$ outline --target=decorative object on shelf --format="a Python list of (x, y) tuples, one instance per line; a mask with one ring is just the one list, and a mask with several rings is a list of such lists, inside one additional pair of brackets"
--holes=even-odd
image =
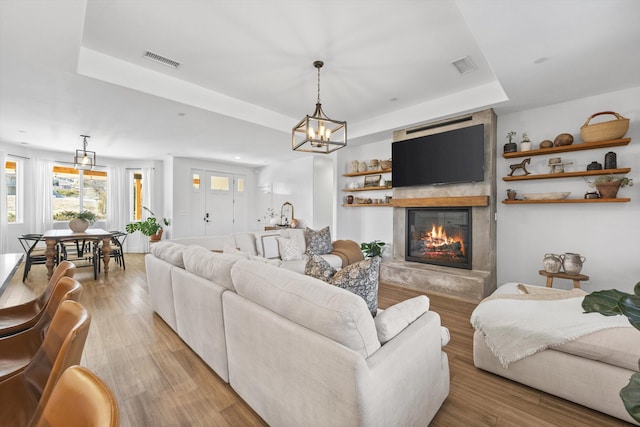
[(386, 160), (380, 160), (380, 165), (383, 170), (391, 169), (392, 165), (392, 160), (390, 159)]
[(298, 219), (293, 218), (291, 221), (290, 226), (290, 228), (298, 228), (299, 224), (299, 223)]
[(553, 147), (553, 142), (550, 140), (542, 140), (544, 141), (540, 142), (539, 147), (540, 149), (549, 148)]
[(291, 223), (294, 218), (294, 210), (293, 205), (289, 202), (284, 202), (281, 208), (280, 219), (280, 225), (285, 226), (290, 226)]
[(381, 175), (369, 175), (371, 176), (366, 176), (364, 180), (364, 186), (365, 188), (372, 187), (380, 187)]
[(551, 174), (560, 173), (564, 173), (564, 165), (570, 165), (573, 163), (571, 162), (565, 162), (563, 163), (560, 157), (555, 157), (549, 159), (548, 163), (550, 167), (550, 172)]
[(346, 198), (346, 203), (349, 204), (353, 204), (354, 200), (354, 196), (352, 195), (347, 195)]
[(369, 161), (369, 170), (376, 171), (380, 169), (380, 163), (378, 159), (373, 159)]
[[(592, 142), (612, 140), (622, 138), (627, 133), (629, 126), (629, 119), (622, 116), (616, 112), (608, 111), (592, 114), (586, 121), (584, 125), (580, 128), (581, 136), (584, 142)], [(589, 123), (592, 119), (601, 115), (612, 115), (616, 116), (616, 120), (592, 124)]]
[(350, 173), (358, 173), (359, 171), (359, 161), (357, 160), (352, 160), (350, 166)]
[(594, 191), (595, 192), (586, 192), (584, 196), (585, 199), (596, 199), (600, 198), (600, 197), (599, 193)]
[(517, 132), (513, 131), (511, 131), (507, 133), (507, 138), (509, 142), (504, 145), (503, 151), (504, 153), (515, 152), (517, 151), (517, 145), (516, 143), (512, 141), (513, 136), (515, 136)]
[(307, 115), (292, 129), (292, 149), (298, 151), (320, 153), (328, 154), (346, 146), (347, 144), (347, 125), (346, 121), (331, 120), (323, 111), (320, 100), (320, 70), (324, 64), (323, 61), (317, 60), (312, 64), (317, 70), (317, 101), (315, 111), (311, 116)]
[(596, 178), (593, 183), (593, 186), (595, 186), (599, 193), (601, 198), (616, 198), (618, 193), (619, 189), (628, 186), (633, 186), (633, 180), (624, 176), (607, 175), (603, 175)]
[(363, 162), (359, 162), (358, 171), (359, 173), (368, 171), (367, 170), (367, 166), (366, 162), (362, 161)]
[(601, 170), (603, 169), (602, 164), (596, 161), (592, 161), (589, 165), (588, 164), (586, 169), (587, 171), (596, 170)]
[(520, 151), (527, 151), (531, 150), (532, 146), (532, 143), (529, 138), (527, 134), (528, 133), (523, 133), (522, 137), (523, 137), (522, 141), (520, 143)]
[(559, 200), (564, 199), (570, 195), (570, 192), (552, 192), (550, 193), (537, 193), (523, 194), (523, 198), (526, 200)]
[(507, 199), (510, 200), (515, 200), (516, 198), (517, 193), (515, 190), (511, 189), (507, 189), (506, 191), (507, 195)]
[(364, 254), (368, 258), (372, 258), (376, 256), (381, 256), (385, 243), (379, 240), (375, 240), (368, 243), (361, 243), (360, 247)]
[(554, 140), (554, 146), (563, 146), (570, 145), (573, 143), (574, 139), (572, 135), (567, 133), (560, 133)]
[(384, 184), (383, 186), (387, 188), (391, 188), (392, 186), (392, 180), (390, 179), (388, 180), (384, 180)]
[(163, 233), (163, 226), (169, 226), (169, 219), (163, 218), (159, 223), (157, 220), (154, 213), (148, 208), (143, 206), (143, 209), (151, 215), (144, 220), (127, 224), (125, 228), (126, 228), (127, 233), (133, 233), (139, 230), (144, 235), (150, 237), (151, 241), (160, 241)]
[(93, 170), (96, 164), (96, 156), (95, 152), (87, 150), (88, 141), (86, 139), (91, 137), (87, 135), (80, 135), (83, 139), (83, 149), (75, 151), (74, 162), (74, 168), (80, 170)]
[(564, 272), (569, 275), (575, 275), (579, 274), (581, 270), (586, 259), (585, 257), (578, 254), (572, 253), (566, 253), (559, 256), (562, 261), (562, 264)]
[(526, 164), (530, 164), (531, 160), (531, 158), (530, 157), (525, 159), (521, 162), (517, 164), (510, 165), (511, 173), (510, 171), (509, 176), (513, 176), (513, 173), (517, 170), (522, 169), (524, 173), (524, 175), (528, 175), (531, 173), (526, 170)]
[(74, 218), (69, 221), (69, 227), (73, 232), (77, 233), (81, 233), (86, 231), (88, 227), (96, 221), (96, 216), (93, 212), (86, 210), (78, 213), (74, 213)]
[(543, 263), (543, 267), (546, 272), (551, 273), (559, 273), (562, 267), (562, 262), (559, 256), (551, 253), (544, 254)]
[(392, 198), (393, 197), (389, 195), (385, 195), (384, 203), (387, 204), (389, 204), (391, 202)]
[(617, 156), (615, 152), (608, 152), (605, 156), (604, 165), (605, 163), (605, 169), (616, 169), (617, 167)]

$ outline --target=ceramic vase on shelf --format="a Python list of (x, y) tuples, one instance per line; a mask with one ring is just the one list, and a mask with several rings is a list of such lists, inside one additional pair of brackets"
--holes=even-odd
[(562, 266), (562, 262), (560, 258), (556, 255), (551, 253), (547, 253), (544, 257), (543, 262), (543, 267), (546, 272), (551, 273), (559, 273)]
[(586, 257), (573, 253), (566, 253), (560, 256), (562, 261), (562, 265), (565, 273), (569, 275), (578, 275), (582, 269), (584, 261), (586, 261)]

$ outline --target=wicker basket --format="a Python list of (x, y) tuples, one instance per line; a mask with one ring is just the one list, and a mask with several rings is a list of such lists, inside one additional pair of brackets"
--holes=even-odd
[[(590, 142), (607, 141), (622, 138), (628, 130), (629, 126), (629, 119), (625, 118), (617, 113), (609, 111), (596, 113), (590, 116), (581, 128), (581, 136), (584, 142)], [(603, 115), (608, 114), (616, 116), (616, 120), (592, 124), (589, 124), (590, 120), (600, 115)]]
[(381, 169), (386, 170), (386, 169), (390, 169), (392, 166), (392, 161), (390, 160), (380, 160)]

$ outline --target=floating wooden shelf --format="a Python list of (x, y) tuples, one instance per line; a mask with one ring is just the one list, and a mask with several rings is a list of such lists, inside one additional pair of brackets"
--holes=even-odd
[(393, 205), (387, 203), (373, 204), (374, 203), (368, 204), (357, 204), (353, 203), (355, 204), (344, 204), (341, 206), (348, 207), (382, 207), (384, 206), (389, 207)]
[(575, 151), (588, 150), (594, 149), (628, 145), (632, 138), (623, 138), (614, 140), (588, 143), (582, 143), (534, 150), (503, 153), (501, 157), (508, 159), (512, 158), (527, 157), (541, 155)]
[(414, 198), (392, 199), (391, 205), (395, 207), (444, 207), (489, 206), (489, 196), (460, 196), (458, 197), (443, 197), (421, 198)]
[(381, 186), (378, 186), (374, 187), (364, 187), (352, 189), (344, 189), (341, 191), (348, 192), (355, 192), (364, 191), (383, 190), (392, 190), (392, 187)]
[(504, 204), (538, 204), (561, 203), (617, 203), (630, 202), (631, 198), (601, 198), (597, 199), (569, 199), (547, 200), (510, 200), (506, 199), (501, 202)]
[(630, 172), (631, 168), (620, 168), (616, 169), (609, 169), (585, 171), (570, 172), (547, 174), (535, 174), (515, 176), (506, 176), (502, 178), (505, 181), (514, 181), (527, 180), (546, 179), (565, 178), (587, 176), (595, 176), (613, 174), (625, 174)]
[(345, 177), (355, 177), (360, 176), (371, 175), (387, 173), (391, 173), (392, 169), (390, 168), (388, 169), (384, 169), (372, 171), (359, 172), (355, 173), (346, 173), (342, 175)]

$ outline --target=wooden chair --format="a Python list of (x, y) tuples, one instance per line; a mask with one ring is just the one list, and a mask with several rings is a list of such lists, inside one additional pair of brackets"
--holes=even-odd
[(64, 261), (58, 265), (49, 281), (47, 286), (41, 295), (35, 299), (19, 305), (2, 308), (0, 308), (0, 337), (11, 335), (28, 329), (35, 325), (44, 313), (48, 302), (59, 279), (63, 277), (73, 277), (77, 268), (72, 262)]
[(46, 402), (41, 402), (36, 415), (29, 424), (30, 427), (119, 427), (119, 411), (117, 401), (113, 393), (101, 379), (87, 369), (81, 366), (73, 366), (66, 369), (56, 384), (50, 397)]
[[(111, 239), (111, 250), (109, 256), (115, 260), (118, 265), (125, 269), (126, 269), (123, 246), (125, 242), (128, 235), (126, 232), (116, 231), (111, 231), (112, 234)], [(102, 248), (100, 251), (99, 260), (103, 257)], [(98, 273), (100, 270), (100, 265), (98, 262)]]
[(73, 278), (66, 277), (62, 277), (57, 283), (50, 299), (43, 314), (34, 326), (24, 331), (0, 339), (0, 382), (24, 370), (31, 360), (42, 343), (46, 333), (57, 310), (63, 301), (70, 300), (78, 301), (82, 290), (81, 284)]
[(39, 401), (47, 402), (58, 380), (64, 371), (69, 367), (80, 363), (90, 324), (90, 315), (82, 305), (74, 301), (67, 300), (62, 303), (57, 311), (45, 336), (44, 341), (27, 367), (21, 372), (5, 380), (0, 383), (0, 414), (2, 414), (2, 424), (9, 426), (25, 426), (37, 413)]
[[(18, 238), (22, 247), (25, 252), (25, 264), (23, 276), (23, 283), (27, 277), (32, 265), (37, 264), (46, 264), (46, 257), (45, 253), (46, 247), (42, 244), (44, 241), (42, 234), (23, 234)], [(57, 255), (55, 258), (57, 264), (58, 259)]]

